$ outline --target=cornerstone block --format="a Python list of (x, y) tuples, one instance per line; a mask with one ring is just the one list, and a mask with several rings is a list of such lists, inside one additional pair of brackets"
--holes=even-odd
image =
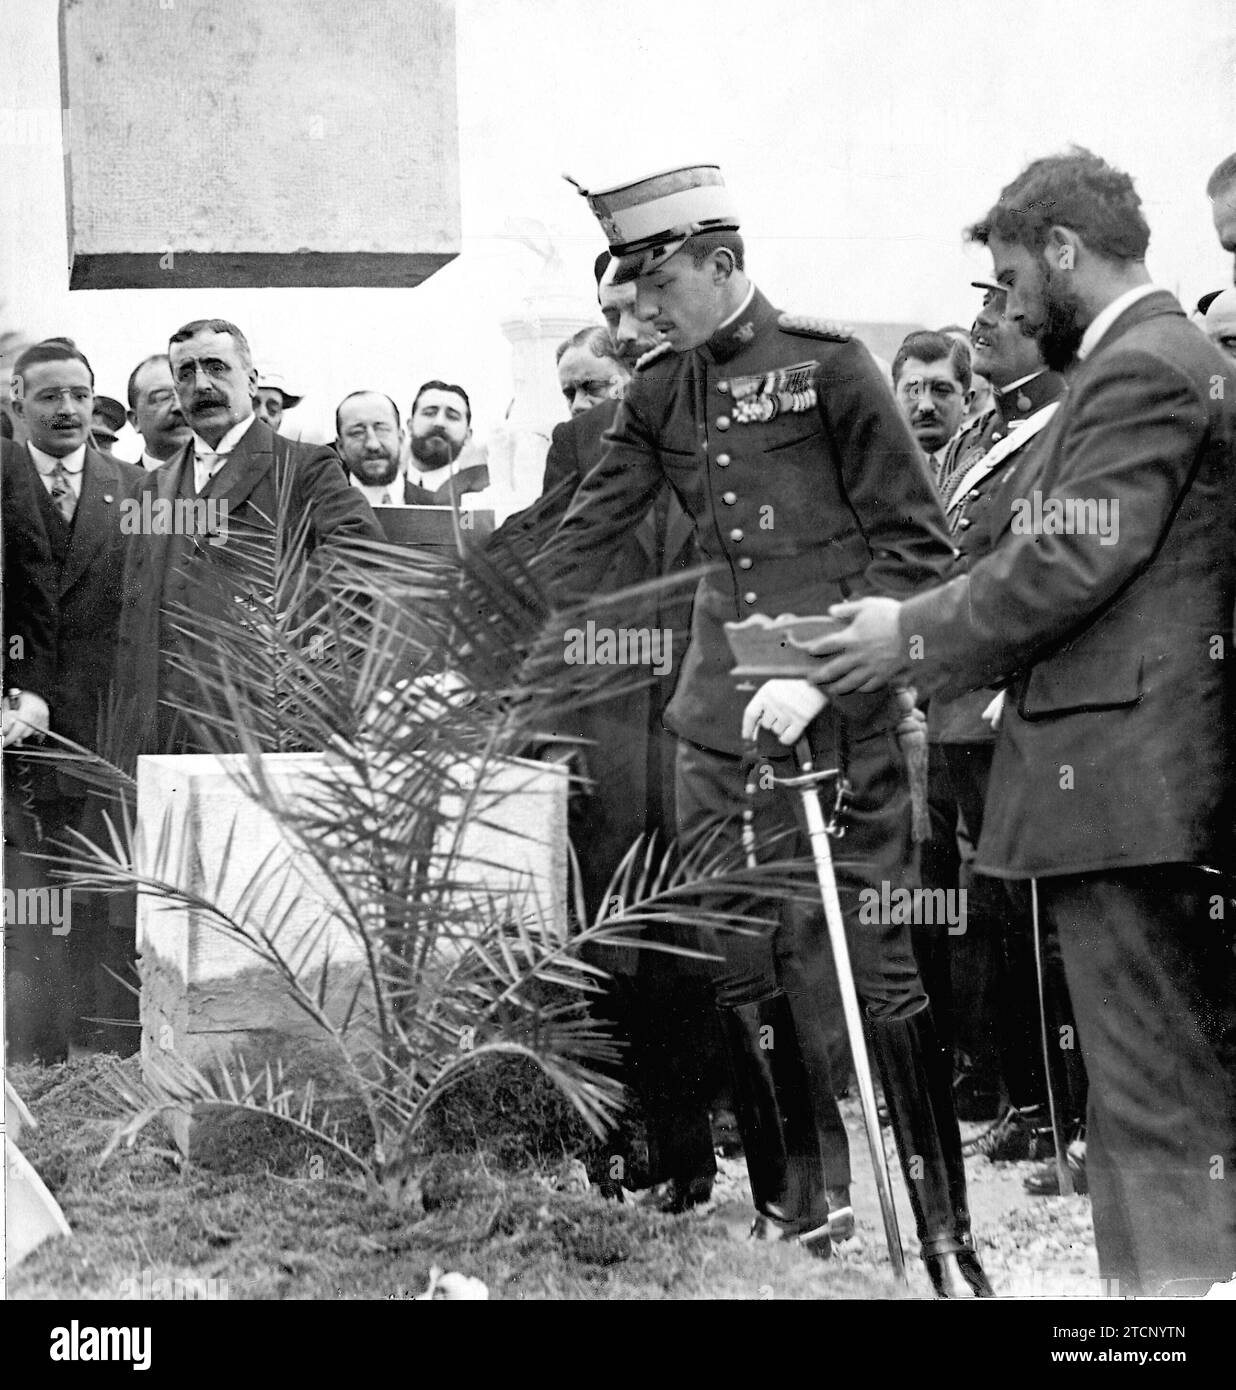
[[(329, 961), (329, 989), (323, 996), (325, 1012), (337, 1021), (348, 1011), (358, 982), (364, 999), (370, 998), (363, 943), (345, 924), (334, 889), (309, 855), (284, 838), (276, 820), (236, 780), (242, 757), (142, 756), (138, 765), (136, 860), (141, 873), (192, 894), (202, 906), (170, 905), (145, 892), (137, 895), (137, 940), (141, 981), (142, 1058), (146, 1064), (167, 1050), (205, 1071), (241, 1052), (251, 1073), (278, 1059), (290, 1084), (310, 1076), (329, 1084), (339, 1061), (319, 1028), (294, 1004), (281, 974), (220, 925), (205, 904), (275, 929), (280, 952), (302, 982), (315, 992), (324, 964)], [(497, 899), (518, 915), (536, 914), (560, 933), (566, 922), (567, 836), (567, 778), (563, 767), (510, 759), (488, 766), (482, 778), (465, 763), (454, 769), (441, 808), (446, 822), (437, 853), (453, 855), (451, 877), (463, 906)], [(346, 774), (320, 754), (270, 754), (263, 757), (263, 774), (282, 802), (315, 795), (324, 780)], [(188, 1126), (173, 1126), (176, 1141), (189, 1151)], [(457, 952), (466, 943), (446, 941), (438, 949)], [(465, 805), (470, 819), (461, 835)]]
[(310, 0), (61, 0), (60, 22), (70, 289), (303, 286), (414, 286), (459, 253), (460, 231), (454, 11), (451, 0), (371, 0), (352, 5)]

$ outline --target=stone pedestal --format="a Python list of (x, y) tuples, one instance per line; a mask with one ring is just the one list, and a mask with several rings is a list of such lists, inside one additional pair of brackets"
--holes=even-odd
[(60, 19), (71, 289), (298, 286), (414, 286), (460, 252), (460, 228), (454, 7), (449, 0), (371, 0), (347, 7), (325, 0), (61, 0)]
[[(259, 920), (278, 931), (279, 948), (300, 979), (316, 987), (325, 961), (330, 962), (326, 1012), (337, 1021), (348, 1007), (359, 982), (362, 1002), (369, 996), (362, 944), (341, 919), (334, 890), (311, 859), (283, 837), (276, 820), (234, 780), (245, 760), (201, 755), (142, 757), (138, 765), (137, 862), (140, 873), (169, 882), (230, 914)], [(203, 908), (169, 905), (149, 894), (138, 894), (137, 941), (141, 979), (142, 1057), (147, 1068), (167, 1051), (209, 1073), (214, 1063), (242, 1054), (251, 1075), (267, 1062), (282, 1061), (286, 1079), (294, 1084), (310, 1074), (329, 1089), (338, 1055), (311, 1019), (292, 1001), (281, 975)], [(460, 825), (466, 799), (471, 818), (459, 841), (451, 880), (469, 885), (458, 897), (493, 895), (519, 913), (538, 911), (559, 930), (565, 922), (567, 893), (567, 777), (561, 767), (517, 760), (492, 765), (478, 787), (475, 771), (462, 766), (442, 807), (447, 828)], [(343, 775), (320, 754), (277, 754), (264, 757), (264, 772), (278, 795), (290, 804), (312, 792), (318, 779)], [(190, 1132), (183, 1123), (172, 1131), (187, 1153)], [(256, 874), (269, 882), (259, 894), (249, 888)]]

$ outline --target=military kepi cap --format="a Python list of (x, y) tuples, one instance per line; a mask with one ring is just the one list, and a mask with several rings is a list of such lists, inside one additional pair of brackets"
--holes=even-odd
[(586, 198), (608, 240), (610, 253), (619, 262), (611, 283), (623, 284), (651, 271), (678, 251), (690, 237), (706, 231), (737, 230), (740, 224), (736, 208), (717, 165), (699, 165), (671, 169), (625, 184), (601, 190), (587, 190), (566, 176)]

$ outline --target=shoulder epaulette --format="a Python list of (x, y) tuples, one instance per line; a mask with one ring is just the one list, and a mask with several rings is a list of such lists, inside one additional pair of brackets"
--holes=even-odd
[(668, 342), (661, 342), (642, 355), (636, 362), (634, 366), (634, 371), (641, 371), (673, 350)]
[(839, 342), (850, 341), (853, 332), (852, 328), (835, 321), (825, 320), (809, 316), (783, 313), (778, 318), (779, 326), (782, 330), (795, 335)]

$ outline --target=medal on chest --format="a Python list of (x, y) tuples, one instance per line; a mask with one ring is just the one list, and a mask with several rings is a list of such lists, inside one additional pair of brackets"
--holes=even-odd
[(735, 424), (764, 423), (782, 414), (807, 412), (816, 406), (819, 397), (812, 380), (820, 364), (816, 361), (809, 361), (765, 373), (732, 378), (727, 383), (729, 393), (734, 403), (732, 416)]

